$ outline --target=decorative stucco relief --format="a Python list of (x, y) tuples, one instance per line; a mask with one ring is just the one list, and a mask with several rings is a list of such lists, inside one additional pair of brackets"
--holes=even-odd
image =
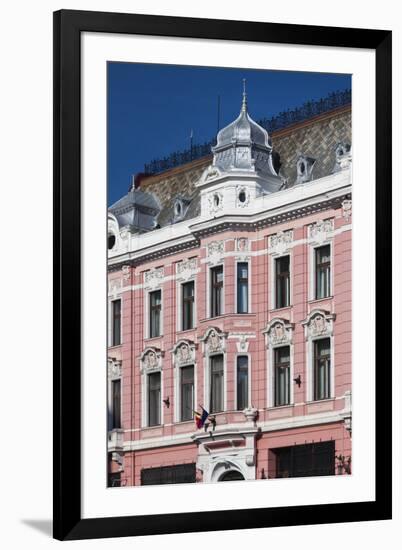
[(324, 310), (319, 310), (317, 309), (312, 311), (302, 323), (304, 327), (305, 331), (305, 339), (314, 338), (325, 336), (331, 336), (333, 333), (333, 323), (336, 318), (336, 314), (331, 314)]
[(177, 263), (176, 270), (178, 280), (184, 280), (182, 281), (188, 280), (195, 277), (197, 270), (197, 258), (189, 258)]
[(270, 236), (269, 241), (270, 253), (274, 254), (278, 254), (280, 255), (286, 253), (290, 249), (293, 242), (293, 230), (289, 230), (287, 231), (279, 231), (277, 234)]
[(223, 258), (225, 247), (224, 241), (213, 241), (207, 244), (207, 251), (208, 263), (212, 264), (216, 264), (221, 262)]
[(267, 346), (274, 346), (290, 344), (292, 343), (294, 324), (289, 322), (285, 319), (279, 318), (273, 318), (267, 325), (263, 332), (266, 336), (266, 340)]
[(321, 243), (333, 237), (334, 225), (334, 219), (328, 219), (326, 220), (320, 220), (313, 224), (309, 228), (309, 235), (310, 241)]
[(122, 364), (121, 360), (117, 360), (113, 358), (108, 358), (108, 378), (111, 379), (120, 378), (122, 374)]
[(149, 371), (162, 369), (162, 363), (163, 351), (155, 347), (148, 347), (142, 352), (140, 359), (140, 368), (141, 372), (145, 371)]
[(225, 351), (225, 346), (227, 335), (227, 333), (220, 330), (214, 327), (209, 327), (205, 333), (200, 339), (203, 343), (203, 350), (204, 354), (210, 354), (217, 353)]
[(343, 218), (347, 221), (350, 221), (352, 216), (352, 200), (350, 199), (345, 199), (342, 203), (342, 214)]
[(144, 287), (147, 288), (153, 289), (158, 287), (161, 283), (164, 276), (164, 269), (162, 266), (161, 268), (157, 268), (151, 269), (151, 270), (144, 273)]
[(193, 364), (195, 361), (196, 344), (189, 340), (183, 339), (178, 341), (172, 349), (174, 365), (177, 366), (182, 366), (188, 364)]

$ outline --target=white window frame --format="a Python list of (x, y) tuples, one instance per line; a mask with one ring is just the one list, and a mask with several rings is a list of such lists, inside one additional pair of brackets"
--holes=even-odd
[[(109, 297), (108, 304), (108, 344), (109, 348), (121, 346), (123, 343), (123, 303), (122, 294)], [(120, 307), (120, 344), (113, 346), (113, 308), (112, 303), (119, 300), (121, 302)]]
[(215, 353), (207, 354), (204, 359), (204, 370), (205, 374), (204, 381), (204, 399), (205, 407), (209, 413), (214, 414), (211, 410), (210, 393), (211, 385), (210, 381), (211, 371), (211, 365), (210, 358), (214, 356), (223, 355), (223, 411), (219, 412), (227, 412), (227, 390), (226, 386), (227, 380), (227, 353), (222, 350)]
[[(145, 293), (144, 314), (144, 331), (145, 339), (153, 339), (159, 338), (163, 336), (163, 332), (164, 306), (164, 292), (162, 286), (158, 286), (158, 287), (150, 289), (146, 289), (144, 295)], [(155, 336), (151, 337), (150, 334), (150, 294), (156, 291), (161, 291), (161, 305), (160, 328), (160, 332), (159, 336)]]
[[(234, 297), (235, 311), (234, 313), (238, 315), (244, 315), (252, 313), (251, 300), (251, 262), (249, 258), (245, 259), (239, 259), (241, 258), (235, 260), (235, 273), (234, 290), (235, 294)], [(247, 263), (248, 267), (248, 309), (247, 313), (238, 313), (238, 295), (237, 291), (238, 283), (238, 263)]]
[[(331, 238), (319, 243), (317, 242), (309, 244), (309, 298), (308, 296), (309, 301), (316, 301), (332, 299), (334, 290), (334, 268), (333, 255), (334, 243), (333, 238)], [(322, 298), (316, 298), (316, 249), (327, 245), (331, 246), (330, 247), (330, 293), (328, 297)]]
[[(269, 310), (279, 310), (288, 308), (293, 306), (293, 250), (289, 249), (284, 252), (280, 254), (278, 253), (271, 253), (270, 256), (271, 265), (270, 267), (271, 283), (270, 287), (271, 287), (270, 295), (271, 301), (270, 305)], [(290, 281), (289, 289), (290, 287), (289, 305), (278, 309), (276, 302), (276, 260), (286, 256), (289, 256), (289, 283)]]
[[(187, 280), (181, 280), (177, 282), (176, 289), (177, 296), (176, 301), (176, 307), (177, 313), (176, 320), (177, 318), (176, 332), (185, 332), (197, 329), (197, 308), (196, 304), (197, 302), (196, 298), (197, 286), (196, 277), (191, 277)], [(183, 285), (190, 282), (194, 282), (194, 292), (193, 315), (193, 327), (190, 329), (183, 329), (182, 307), (183, 305)]]
[(234, 376), (234, 410), (239, 411), (237, 407), (237, 389), (238, 375), (237, 370), (238, 364), (238, 357), (244, 356), (248, 358), (248, 388), (247, 403), (246, 408), (251, 407), (251, 379), (252, 381), (251, 372), (251, 365), (252, 357), (249, 352), (241, 353), (235, 353), (235, 357), (234, 368), (235, 369)]
[[(294, 344), (291, 342), (287, 342), (274, 345), (269, 345), (268, 352), (268, 386), (267, 390), (268, 396), (268, 408), (275, 408), (275, 409), (292, 406), (294, 405)], [(290, 386), (289, 390), (290, 401), (288, 405), (275, 405), (275, 350), (284, 347), (289, 347), (290, 368), (289, 377), (289, 382)]]
[[(163, 385), (163, 367), (159, 367), (154, 369), (144, 369), (141, 375), (142, 410), (141, 421), (141, 428), (156, 428), (164, 425), (164, 417), (163, 400), (164, 396)], [(148, 404), (149, 374), (157, 373), (155, 372), (160, 372), (161, 382), (160, 414), (160, 424), (152, 426), (149, 425), (149, 409)]]
[(107, 393), (108, 413), (108, 431), (112, 431), (111, 425), (112, 411), (113, 413), (112, 406), (112, 382), (117, 381), (115, 380), (120, 380), (120, 413), (121, 425), (118, 429), (122, 429), (123, 421), (123, 398), (122, 400), (123, 392), (123, 379), (121, 370), (120, 368), (120, 373), (115, 375), (108, 375)]
[[(306, 343), (307, 365), (307, 394), (306, 398), (307, 402), (312, 402), (317, 403), (335, 398), (335, 359), (334, 334), (324, 334), (321, 336), (308, 338)], [(315, 359), (314, 354), (314, 347), (315, 342), (324, 339), (330, 338), (330, 346), (331, 350), (330, 357), (330, 395), (327, 399), (314, 400), (314, 363)]]
[(174, 391), (174, 423), (187, 423), (193, 420), (182, 420), (181, 417), (181, 369), (186, 367), (193, 366), (194, 370), (194, 401), (193, 405), (195, 411), (197, 408), (196, 398), (197, 396), (197, 364), (196, 360), (191, 362), (179, 365), (173, 365)]
[(226, 299), (225, 290), (225, 267), (224, 262), (220, 262), (213, 265), (208, 266), (207, 277), (207, 306), (206, 311), (208, 311), (208, 318), (211, 319), (217, 318), (212, 316), (211, 299), (212, 269), (222, 266), (222, 275), (223, 279), (222, 294), (222, 309), (221, 313), (218, 317), (219, 317), (225, 314), (225, 303)]

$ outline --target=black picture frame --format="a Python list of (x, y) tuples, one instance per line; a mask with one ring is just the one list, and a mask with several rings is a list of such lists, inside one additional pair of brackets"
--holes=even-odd
[[(392, 514), (391, 371), (391, 254), (391, 137), (392, 133), (391, 110), (391, 50), (392, 35), (390, 31), (203, 19), (112, 13), (62, 10), (54, 13), (54, 523), (53, 532), (55, 539), (64, 540), (267, 527), (391, 519)], [(81, 367), (79, 359), (81, 355), (81, 173), (80, 40), (82, 32), (133, 34), (323, 46), (373, 49), (376, 57), (376, 344), (376, 442), (375, 446), (376, 478), (376, 496), (375, 501), (333, 504), (280, 507), (236, 510), (86, 519), (81, 518)], [(387, 324), (378, 321), (387, 318)]]

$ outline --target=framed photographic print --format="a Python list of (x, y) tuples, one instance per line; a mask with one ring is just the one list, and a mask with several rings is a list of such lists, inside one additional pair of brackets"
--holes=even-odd
[(391, 32), (384, 31), (61, 10), (54, 14), (54, 148), (55, 290), (54, 431), (54, 535), (58, 540), (387, 519), (391, 518)]

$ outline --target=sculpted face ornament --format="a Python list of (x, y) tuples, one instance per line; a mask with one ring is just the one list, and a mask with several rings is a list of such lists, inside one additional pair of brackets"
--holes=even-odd
[(190, 351), (188, 345), (184, 344), (182, 344), (179, 349), (179, 360), (182, 362), (186, 362), (186, 361), (190, 360)]

